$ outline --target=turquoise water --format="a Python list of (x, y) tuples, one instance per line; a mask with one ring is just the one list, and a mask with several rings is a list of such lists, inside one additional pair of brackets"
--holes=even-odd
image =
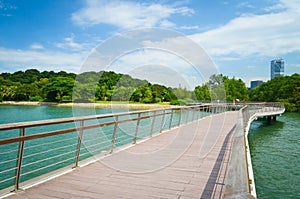
[[(22, 164), (21, 182), (22, 182), (66, 166), (74, 165), (76, 151), (78, 140), (78, 132), (77, 131), (70, 133), (27, 141), (26, 140), (24, 147), (24, 152)], [(61, 118), (69, 118), (75, 116), (80, 116), (112, 113), (128, 111), (129, 110), (115, 109), (106, 109), (80, 108), (72, 109), (72, 107), (38, 106), (18, 106), (0, 105), (0, 124), (41, 120)], [(86, 130), (84, 133), (79, 161), (80, 160), (88, 158), (103, 151), (109, 150), (111, 145), (111, 137), (112, 127), (110, 126), (100, 129)], [(0, 145), (0, 190), (12, 186), (14, 182), (15, 169), (17, 160), (18, 143), (12, 143), (14, 144)], [(27, 135), (64, 129), (78, 127), (79, 123), (73, 122), (61, 124), (37, 127), (25, 128), (25, 134)], [(19, 130), (10, 130), (6, 131), (0, 131), (0, 139), (15, 137), (19, 135)], [(93, 124), (113, 120), (113, 118), (107, 119), (97, 120), (86, 122), (86, 124)], [(116, 142), (115, 147), (124, 144), (124, 142)], [(117, 134), (124, 137), (120, 129)]]
[(124, 109), (113, 109), (115, 110), (104, 108), (96, 108), (98, 109), (90, 108), (77, 108), (73, 111), (72, 107), (67, 107), (45, 106), (20, 106), (4, 105), (0, 105), (0, 124), (16, 122), (35, 121), (40, 120), (60, 118), (66, 118), (75, 116), (79, 116), (110, 113), (128, 111)]
[[(67, 166), (71, 168), (74, 164), (79, 132), (74, 132), (48, 137), (25, 141), (23, 158), (22, 163), (21, 178), (20, 182), (24, 182), (28, 180)], [(75, 116), (102, 114), (131, 111), (127, 109), (123, 109), (79, 108), (73, 109), (69, 107), (41, 106), (14, 106), (0, 105), (0, 124), (41, 120), (59, 118), (67, 118)], [(110, 151), (112, 143), (111, 142), (114, 129), (114, 125), (85, 130), (84, 129), (79, 160), (82, 160), (104, 152), (106, 153)], [(10, 187), (14, 185), (18, 150), (19, 143), (0, 145), (0, 190)], [(170, 115), (164, 116), (158, 116), (154, 119), (144, 119), (139, 122), (138, 135), (138, 140), (149, 136), (152, 131), (154, 135), (159, 132), (161, 128), (164, 130), (168, 129), (170, 125), (173, 127), (178, 125), (179, 122), (184, 123), (191, 121), (194, 114), (188, 114), (176, 112), (173, 117), (171, 125)], [(136, 130), (137, 120), (125, 123), (120, 123), (116, 131), (116, 137), (114, 147), (119, 146), (133, 142)], [(26, 135), (78, 127), (80, 122), (71, 122), (60, 124), (27, 128), (24, 130)], [(11, 130), (7, 131), (0, 131), (0, 139), (15, 137), (19, 135), (19, 130)], [(90, 125), (114, 121), (114, 118), (103, 118), (84, 122), (84, 125)], [(120, 116), (118, 120), (127, 119), (130, 117), (136, 117), (139, 115), (135, 114), (130, 116)], [(200, 116), (204, 116), (210, 113), (205, 113), (197, 112)], [(140, 116), (145, 116), (149, 113), (145, 113)], [(154, 125), (152, 129), (152, 122)]]
[(300, 113), (285, 113), (281, 116), (276, 118), (278, 120), (271, 125), (268, 125), (266, 121), (262, 120), (254, 121), (251, 125), (249, 135), (249, 141), (252, 161), (257, 194), (259, 199), (271, 199), (278, 198), (291, 199), (300, 198)]

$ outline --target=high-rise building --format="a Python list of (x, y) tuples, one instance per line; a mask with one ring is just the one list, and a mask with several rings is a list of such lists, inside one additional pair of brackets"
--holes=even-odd
[(261, 80), (254, 80), (256, 81), (251, 81), (251, 85), (250, 89), (252, 89), (262, 84), (264, 82)]
[(279, 76), (283, 76), (284, 74), (284, 60), (282, 59), (275, 59), (277, 60), (272, 60), (271, 63), (271, 79), (272, 79)]

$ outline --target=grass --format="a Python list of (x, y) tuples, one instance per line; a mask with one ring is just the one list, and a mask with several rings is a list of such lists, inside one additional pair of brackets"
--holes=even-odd
[(171, 103), (167, 102), (151, 103), (143, 103), (139, 102), (125, 101), (97, 101), (94, 103), (105, 104), (140, 104), (140, 105), (144, 104), (148, 105), (146, 104), (155, 104), (164, 105), (168, 105)]

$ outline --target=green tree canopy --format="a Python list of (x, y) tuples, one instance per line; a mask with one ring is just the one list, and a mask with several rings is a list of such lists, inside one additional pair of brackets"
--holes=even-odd
[(72, 93), (74, 85), (75, 80), (69, 77), (56, 77), (54, 78), (50, 78), (48, 83), (43, 87), (43, 89), (47, 94), (46, 99), (49, 101), (57, 101), (62, 102), (64, 96), (72, 96)]
[(268, 82), (264, 83), (257, 87), (251, 90), (249, 94), (251, 102), (252, 101), (277, 102), (284, 102), (285, 106), (288, 111), (300, 111), (300, 75), (296, 73), (291, 76), (281, 76), (274, 78)]

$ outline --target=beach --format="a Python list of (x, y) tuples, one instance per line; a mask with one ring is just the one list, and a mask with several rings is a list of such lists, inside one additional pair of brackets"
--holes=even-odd
[(22, 102), (8, 101), (2, 101), (4, 102), (0, 102), (0, 105), (11, 105), (30, 106), (52, 106), (71, 107), (77, 107), (96, 108), (119, 108), (138, 109), (148, 109), (163, 108), (167, 108), (174, 107), (171, 105), (151, 104), (130, 104), (106, 103), (108, 104), (100, 103), (64, 103), (44, 102), (30, 102), (26, 101)]

